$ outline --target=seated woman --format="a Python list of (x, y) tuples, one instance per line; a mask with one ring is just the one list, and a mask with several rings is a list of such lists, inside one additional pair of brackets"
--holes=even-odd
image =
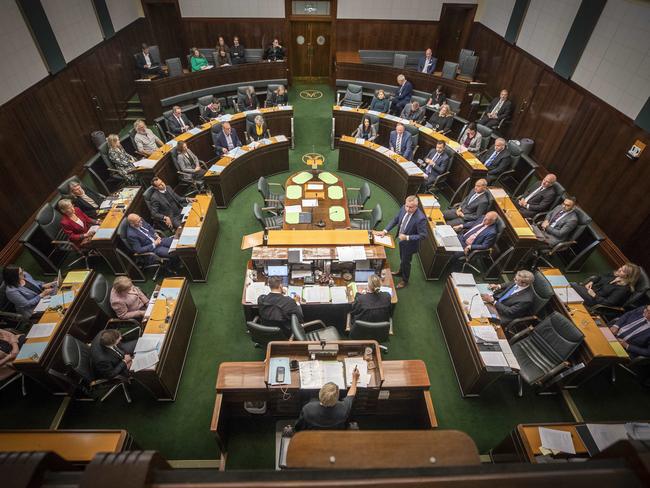
[(358, 127), (352, 135), (352, 137), (361, 138), (371, 142), (375, 140), (377, 136), (377, 130), (372, 124), (369, 117), (363, 117), (361, 124)]
[(216, 57), (215, 55), (218, 65), (219, 66), (229, 66), (232, 64), (229, 52), (223, 49), (218, 49), (216, 52)]
[(458, 141), (461, 145), (461, 152), (464, 151), (477, 152), (481, 149), (482, 136), (477, 130), (476, 123), (470, 122), (466, 127), (459, 137)]
[(439, 84), (436, 88), (435, 92), (432, 93), (428, 101), (427, 100), (427, 105), (432, 106), (440, 106), (445, 103), (447, 97), (442, 88)]
[(215, 51), (223, 51), (226, 53), (230, 54), (230, 50), (229, 46), (225, 43), (225, 40), (223, 36), (219, 36), (217, 44), (215, 48)]
[(579, 295), (583, 298), (585, 306), (590, 307), (599, 304), (610, 306), (622, 306), (634, 290), (640, 273), (637, 265), (630, 263), (626, 263), (612, 273), (599, 276), (590, 281), (584, 285), (576, 283), (571, 283), (571, 285)]
[(208, 61), (205, 57), (196, 47), (192, 47), (190, 50), (191, 55), (190, 59), (190, 63), (191, 71), (194, 72), (209, 69), (210, 65)]
[(191, 175), (194, 179), (199, 180), (203, 177), (206, 171), (201, 165), (201, 161), (197, 157), (188, 147), (185, 141), (180, 141), (177, 145), (177, 156), (178, 168), (182, 173)]
[(224, 114), (225, 112), (221, 105), (221, 104), (218, 98), (214, 97), (211, 102), (211, 103), (206, 106), (202, 115), (203, 119), (210, 120), (215, 119)]
[(440, 108), (438, 114), (434, 113), (430, 118), (426, 124), (426, 126), (433, 129), (434, 131), (443, 133), (446, 131), (450, 130), (453, 122), (453, 114), (450, 109), (449, 105), (443, 104)]
[(11, 364), (18, 354), (19, 351), (26, 339), (25, 334), (16, 334), (4, 329), (0, 329), (0, 367)]
[(267, 137), (268, 137), (268, 129), (263, 117), (261, 115), (257, 115), (254, 120), (255, 124), (248, 127), (247, 132), (248, 137), (253, 141), (258, 141)]
[(10, 265), (3, 268), (3, 280), (6, 286), (5, 293), (7, 298), (14, 306), (17, 314), (22, 315), (25, 319), (29, 319), (33, 314), (34, 309), (42, 298), (56, 293), (56, 282), (46, 283), (36, 280), (27, 272), (18, 266)]
[(90, 228), (98, 223), (98, 221), (90, 218), (81, 210), (73, 205), (69, 199), (61, 199), (57, 206), (62, 215), (61, 222), (62, 229), (72, 243), (79, 247), (83, 247), (89, 243), (96, 231)]
[(284, 105), (288, 105), (288, 94), (284, 85), (280, 85), (276, 90), (272, 92), (270, 99), (266, 103), (267, 107), (270, 107)]
[(149, 301), (148, 297), (137, 287), (132, 282), (130, 278), (126, 276), (118, 276), (114, 280), (110, 295), (110, 304), (117, 317), (121, 319), (143, 319)]
[(381, 286), (381, 280), (376, 274), (372, 274), (368, 280), (368, 287), (366, 293), (357, 293), (350, 313), (351, 323), (360, 320), (370, 322), (385, 322), (389, 321), (391, 314), (391, 294), (380, 290)]
[(390, 105), (390, 101), (386, 98), (384, 90), (379, 89), (370, 104), (369, 109), (378, 112), (387, 113)]
[(125, 184), (130, 185), (140, 185), (136, 175), (132, 172), (136, 170), (134, 163), (137, 159), (126, 152), (120, 142), (119, 136), (115, 134), (111, 134), (107, 137), (108, 153), (108, 158), (114, 169), (119, 172), (120, 177), (124, 180)]

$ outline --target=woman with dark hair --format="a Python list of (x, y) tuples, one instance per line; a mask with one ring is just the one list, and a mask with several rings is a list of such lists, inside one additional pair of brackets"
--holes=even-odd
[(427, 105), (432, 106), (440, 106), (445, 102), (447, 97), (442, 88), (442, 86), (438, 85), (435, 90), (431, 95), (428, 101), (427, 100)]
[(213, 97), (211, 104), (206, 105), (203, 114), (203, 118), (209, 120), (215, 119), (224, 114), (225, 112), (218, 98)]
[(377, 136), (377, 130), (372, 124), (369, 117), (365, 116), (362, 120), (362, 123), (358, 127), (352, 135), (352, 137), (360, 138), (371, 142), (375, 140)]
[(3, 280), (6, 286), (5, 293), (7, 298), (14, 306), (17, 313), (28, 319), (32, 316), (34, 309), (42, 298), (56, 293), (56, 282), (45, 283), (34, 279), (30, 274), (19, 267), (14, 265), (9, 265), (2, 271)]

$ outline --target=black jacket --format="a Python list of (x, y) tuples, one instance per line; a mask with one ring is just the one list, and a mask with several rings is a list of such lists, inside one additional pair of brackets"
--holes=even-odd
[(74, 205), (80, 209), (88, 216), (94, 219), (97, 218), (97, 212), (101, 203), (104, 199), (104, 196), (88, 188), (84, 188), (85, 194), (93, 200), (97, 204), (97, 208), (92, 206), (82, 198), (71, 195), (70, 196)]
[(285, 295), (278, 293), (269, 293), (269, 294), (258, 297), (259, 315), (262, 325), (280, 327), (289, 338), (291, 334), (291, 315), (295, 313), (300, 323), (304, 322), (302, 310), (300, 306), (291, 298)]
[(123, 360), (126, 352), (121, 343), (116, 347), (119, 353), (109, 348), (103, 346), (100, 342), (101, 332), (93, 340), (91, 346), (91, 357), (94, 372), (97, 378), (111, 379), (117, 376), (126, 374), (129, 371), (126, 364)]
[[(176, 136), (184, 132), (181, 126), (175, 115), (171, 115), (166, 118), (167, 125), (169, 132)], [(189, 120), (185, 114), (181, 114), (181, 118), (183, 122), (187, 127), (192, 128), (193, 126), (192, 122)]]
[(495, 302), (495, 306), (502, 324), (506, 324), (517, 318), (529, 316), (532, 312), (534, 297), (532, 287), (530, 286), (510, 296), (500, 303), (499, 298), (505, 295), (515, 284), (513, 281), (509, 283), (504, 283), (498, 292), (494, 293)]
[(317, 399), (313, 400), (306, 404), (302, 409), (298, 420), (295, 425), (295, 431), (306, 430), (345, 430), (351, 411), (354, 397), (346, 396), (342, 401), (338, 401), (333, 407), (323, 407)]
[(157, 222), (162, 222), (165, 216), (170, 217), (172, 220), (180, 215), (183, 206), (187, 203), (187, 199), (178, 195), (171, 187), (167, 186), (165, 193), (156, 190), (152, 193), (150, 203), (152, 216)]
[[(512, 161), (510, 152), (506, 148), (500, 152), (492, 162), (488, 168), (488, 176), (496, 177), (505, 171), (510, 167)], [(491, 150), (485, 153), (481, 159), (482, 163), (486, 163), (494, 153), (494, 147)]]
[(366, 294), (357, 293), (352, 307), (351, 314), (352, 321), (360, 320), (370, 322), (385, 322), (390, 319), (391, 311), (391, 295), (386, 292), (380, 291), (376, 293), (364, 293)]
[(625, 285), (613, 284), (609, 283), (614, 279), (613, 273), (607, 273), (609, 274), (599, 276), (593, 280), (592, 290), (596, 293), (596, 297), (592, 299), (595, 304), (601, 304), (611, 306), (619, 306), (623, 305), (630, 295), (631, 291), (629, 287)]
[[(539, 191), (531, 198), (528, 200), (526, 209), (535, 213), (544, 212), (549, 210), (557, 195), (555, 186), (550, 186)], [(523, 194), (520, 198), (525, 198), (529, 195), (537, 190), (541, 185), (541, 184), (530, 189)]]

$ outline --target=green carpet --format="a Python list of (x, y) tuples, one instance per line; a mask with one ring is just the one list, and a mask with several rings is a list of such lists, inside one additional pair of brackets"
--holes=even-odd
[[(132, 434), (141, 448), (158, 450), (169, 459), (217, 459), (217, 448), (209, 428), (215, 395), (214, 388), (218, 364), (223, 361), (263, 360), (262, 349), (255, 349), (246, 333), (240, 300), (245, 266), (250, 254), (239, 249), (241, 235), (259, 230), (251, 213), (252, 203), (260, 198), (253, 184), (238, 195), (227, 210), (219, 211), (220, 230), (208, 284), (192, 284), (191, 291), (199, 311), (176, 403), (157, 403), (135, 385), (132, 389), (134, 403), (128, 405), (121, 396), (115, 395), (104, 403), (72, 402), (62, 423), (61, 428), (127, 428)], [(518, 422), (570, 421), (571, 417), (559, 396), (539, 396), (527, 388), (523, 398), (517, 398), (515, 380), (507, 378), (491, 387), (479, 398), (465, 399), (461, 397), (435, 312), (442, 289), (442, 283), (425, 281), (419, 263), (415, 260), (410, 287), (399, 292), (399, 303), (394, 311), (395, 335), (390, 339), (388, 359), (421, 359), (425, 361), (431, 381), (431, 393), (440, 427), (462, 430), (470, 434), (483, 454), (503, 439)], [(605, 374), (592, 380), (580, 390), (570, 392), (587, 420), (628, 419), (646, 418), (650, 407), (650, 395), (628, 376), (619, 371), (619, 381), (612, 387)], [(321, 90), (325, 95), (319, 100), (302, 100), (297, 94), (305, 85), (292, 87), (292, 99), (295, 109), (296, 148), (290, 155), (291, 172), (304, 168), (301, 155), (314, 151), (326, 157), (325, 169), (337, 169), (337, 151), (330, 151), (331, 107), (334, 94), (327, 85), (308, 86)], [(227, 469), (272, 469), (274, 465), (274, 422), (256, 419), (231, 426)], [(29, 383), (29, 396), (23, 399), (13, 387), (0, 393), (0, 428), (31, 428), (48, 426), (61, 400), (42, 393), (36, 385)], [(379, 187), (372, 185), (371, 207), (380, 202), (387, 222), (398, 209), (398, 203)], [(607, 269), (604, 259), (596, 253), (579, 277)], [(39, 269), (24, 252), (19, 262), (30, 271)], [(361, 179), (350, 175), (341, 175), (348, 186), (359, 186)], [(397, 251), (389, 251), (392, 268), (398, 268), (399, 259)], [(287, 174), (273, 176), (272, 181), (284, 182)], [(153, 287), (150, 282), (141, 287), (147, 292)]]

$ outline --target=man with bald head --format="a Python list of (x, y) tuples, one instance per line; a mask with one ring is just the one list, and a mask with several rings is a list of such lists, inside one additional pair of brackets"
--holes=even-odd
[(433, 57), (431, 48), (427, 48), (425, 52), (424, 56), (421, 56), (418, 62), (418, 66), (417, 71), (421, 73), (428, 74), (432, 74), (435, 68), (436, 62), (436, 58)]
[(389, 148), (396, 153), (402, 156), (408, 160), (412, 160), (412, 139), (410, 133), (405, 130), (405, 126), (397, 122), (395, 130), (391, 131), (389, 138)]
[[(127, 216), (128, 226), (126, 235), (127, 241), (131, 249), (135, 253), (153, 253), (159, 257), (166, 258), (170, 257), (169, 253), (172, 242), (172, 237), (162, 237), (156, 232), (154, 228), (137, 214), (133, 213)], [(155, 258), (149, 255), (149, 261), (154, 262)]]
[(557, 196), (557, 192), (554, 185), (557, 180), (556, 175), (549, 173), (543, 178), (542, 182), (531, 185), (525, 193), (517, 198), (517, 206), (521, 214), (527, 218), (531, 218), (539, 213), (549, 211)]
[(506, 147), (506, 140), (502, 138), (497, 138), (491, 151), (486, 152), (484, 157), (480, 158), (488, 170), (487, 179), (488, 184), (492, 183), (504, 172), (510, 168), (512, 161), (511, 155), (510, 154)]
[(478, 179), (475, 183), (473, 190), (463, 199), (461, 203), (449, 208), (442, 213), (447, 224), (453, 226), (461, 225), (465, 223), (474, 221), (482, 217), (489, 207), (489, 202), (487, 192), (487, 180), (483, 179)]
[(464, 255), (469, 255), (472, 251), (489, 249), (496, 243), (497, 234), (496, 223), (499, 218), (497, 212), (491, 211), (486, 213), (483, 217), (471, 222), (456, 226), (454, 229), (461, 232), (459, 239), (463, 248)]
[(222, 129), (221, 133), (217, 137), (215, 143), (217, 156), (220, 157), (224, 155), (236, 147), (243, 146), (239, 138), (235, 129), (231, 127), (230, 122), (224, 122), (222, 125)]

